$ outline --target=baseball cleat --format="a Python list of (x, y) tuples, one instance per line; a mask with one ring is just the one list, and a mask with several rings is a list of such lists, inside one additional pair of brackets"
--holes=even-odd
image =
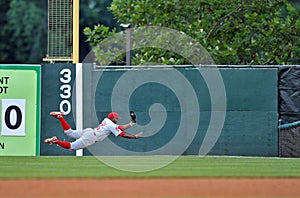
[(50, 112), (50, 116), (52, 116), (58, 119), (63, 117), (64, 115), (64, 113), (62, 112)]
[(50, 144), (51, 145), (55, 143), (57, 139), (56, 135), (55, 137), (54, 135), (53, 137), (45, 139), (44, 141), (46, 144)]

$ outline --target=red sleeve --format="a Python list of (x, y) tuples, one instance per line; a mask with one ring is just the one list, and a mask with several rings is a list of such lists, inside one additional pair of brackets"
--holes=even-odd
[(122, 126), (118, 126), (119, 129), (123, 131), (124, 129)]
[(123, 136), (125, 133), (123, 130), (118, 136)]

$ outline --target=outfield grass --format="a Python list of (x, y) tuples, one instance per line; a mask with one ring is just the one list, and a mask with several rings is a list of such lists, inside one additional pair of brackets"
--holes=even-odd
[[(110, 167), (101, 162), (94, 157), (68, 157), (64, 156), (48, 157), (1, 157), (0, 158), (0, 178), (128, 178), (173, 177), (203, 177), (207, 178), (212, 177), (300, 177), (300, 159), (294, 158), (265, 158), (243, 157), (216, 157), (208, 156), (204, 157), (190, 156), (182, 156), (167, 166), (153, 171), (139, 173), (135, 173), (118, 170)], [(153, 160), (159, 160), (154, 157)]]

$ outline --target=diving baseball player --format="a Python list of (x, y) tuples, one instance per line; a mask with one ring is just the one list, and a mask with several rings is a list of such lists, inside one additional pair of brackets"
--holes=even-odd
[(128, 134), (123, 131), (132, 126), (136, 123), (136, 116), (134, 112), (130, 111), (131, 120), (128, 124), (122, 125), (117, 125), (119, 117), (118, 113), (114, 112), (109, 113), (107, 117), (95, 128), (87, 128), (83, 130), (73, 130), (63, 117), (65, 115), (61, 112), (51, 112), (50, 115), (59, 120), (62, 127), (66, 135), (72, 138), (77, 139), (73, 142), (61, 141), (55, 136), (45, 139), (44, 142), (51, 145), (56, 144), (66, 149), (76, 150), (81, 149), (103, 140), (112, 132), (115, 136), (119, 136), (124, 138), (135, 139), (140, 138), (143, 132), (137, 133), (139, 134), (133, 135)]

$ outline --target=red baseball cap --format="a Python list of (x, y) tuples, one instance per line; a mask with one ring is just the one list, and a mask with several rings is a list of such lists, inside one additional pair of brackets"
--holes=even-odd
[(119, 117), (118, 113), (114, 112), (112, 112), (108, 114), (108, 118), (110, 119), (115, 118), (119, 118)]

